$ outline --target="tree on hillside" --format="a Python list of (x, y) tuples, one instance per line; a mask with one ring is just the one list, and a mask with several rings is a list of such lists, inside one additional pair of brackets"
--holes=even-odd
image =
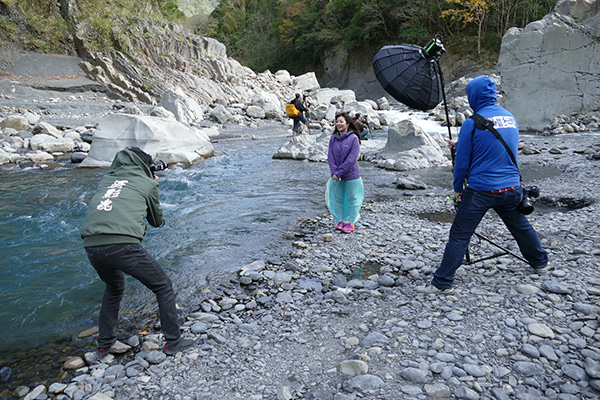
[(491, 0), (446, 0), (447, 3), (453, 4), (457, 7), (444, 10), (440, 13), (443, 18), (448, 18), (462, 22), (463, 26), (465, 26), (470, 23), (475, 23), (478, 29), (477, 42), (477, 53), (479, 57), (481, 54), (481, 41), (484, 23), (489, 10), (493, 3)]

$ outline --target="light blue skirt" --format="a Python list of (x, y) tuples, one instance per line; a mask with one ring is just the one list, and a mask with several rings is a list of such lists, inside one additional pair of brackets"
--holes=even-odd
[(326, 187), (325, 197), (327, 206), (333, 217), (335, 222), (355, 223), (359, 220), (360, 216), (359, 212), (364, 199), (364, 189), (362, 179), (346, 180), (339, 181), (329, 178)]

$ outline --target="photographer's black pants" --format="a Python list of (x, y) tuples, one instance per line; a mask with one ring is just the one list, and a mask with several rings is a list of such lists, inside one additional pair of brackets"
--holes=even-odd
[(117, 340), (114, 332), (118, 319), (120, 303), (124, 290), (125, 279), (124, 273), (134, 277), (151, 290), (156, 295), (158, 302), (161, 327), (167, 341), (171, 343), (178, 340), (181, 335), (177, 317), (177, 312), (174, 293), (171, 281), (157, 261), (145, 250), (141, 244), (115, 244), (99, 246), (87, 247), (86, 252), (91, 263), (106, 286), (103, 298), (99, 321), (98, 349), (107, 349)]
[(526, 216), (517, 210), (517, 206), (521, 202), (523, 194), (522, 186), (502, 193), (494, 193), (474, 190), (469, 188), (465, 189), (461, 197), (461, 201), (451, 228), (449, 238), (440, 267), (435, 271), (432, 284), (440, 289), (447, 289), (452, 287), (455, 273), (461, 264), (466, 253), (471, 238), (482, 218), (489, 209), (493, 208), (500, 217), (516, 241), (523, 256), (534, 269), (544, 268), (548, 262), (547, 252), (542, 247), (537, 234), (529, 222)]

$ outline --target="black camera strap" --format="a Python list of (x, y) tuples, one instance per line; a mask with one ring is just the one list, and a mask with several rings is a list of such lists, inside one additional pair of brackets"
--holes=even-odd
[(475, 113), (471, 117), (474, 121), (474, 127), (471, 136), (473, 139), (476, 129), (487, 130), (493, 133), (496, 137), (503, 145), (507, 151), (512, 161), (516, 167), (519, 172), (520, 182), (522, 179), (516, 159), (513, 153), (505, 141), (496, 129), (495, 129), (493, 121), (490, 120), (480, 115)]

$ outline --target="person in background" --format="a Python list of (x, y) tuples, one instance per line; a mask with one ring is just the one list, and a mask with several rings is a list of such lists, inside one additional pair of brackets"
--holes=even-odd
[(368, 136), (369, 132), (368, 126), (366, 124), (366, 120), (367, 116), (365, 114), (364, 119), (364, 123), (360, 113), (356, 113), (354, 119), (355, 124), (360, 134), (361, 141), (364, 140), (368, 140)]
[(98, 350), (96, 354), (100, 359), (104, 357), (117, 340), (114, 331), (118, 321), (120, 303), (124, 292), (125, 274), (132, 276), (154, 292), (158, 302), (161, 326), (166, 341), (164, 352), (170, 355), (193, 346), (193, 341), (182, 337), (178, 321), (174, 290), (171, 281), (159, 264), (141, 245), (147, 228), (144, 220), (154, 227), (161, 227), (166, 223), (159, 200), (158, 177), (151, 171), (152, 157), (137, 147), (130, 147), (117, 153), (106, 175), (101, 179), (97, 191), (90, 201), (81, 230), (81, 236), (89, 261), (105, 284), (105, 288), (99, 320)]
[(305, 112), (309, 111), (309, 108), (306, 107), (301, 100), (301, 96), (300, 93), (296, 93), (294, 99), (289, 103), (294, 105), (298, 109), (300, 113), (297, 117), (292, 117), (293, 122), (293, 126), (292, 131), (294, 137), (300, 130), (300, 124), (302, 124), (302, 134), (304, 134), (306, 130), (308, 124), (308, 120), (306, 119)]
[(363, 183), (359, 173), (358, 158), (360, 151), (360, 136), (355, 124), (347, 113), (340, 113), (335, 116), (335, 129), (329, 140), (328, 159), (331, 175), (326, 188), (326, 202), (335, 222), (335, 229), (348, 233), (355, 231), (355, 223), (361, 218), (359, 213), (364, 197)]
[(456, 148), (453, 185), (456, 199), (459, 204), (440, 266), (435, 272), (430, 287), (423, 287), (420, 291), (438, 294), (454, 294), (453, 282), (455, 273), (461, 264), (468, 247), (470, 239), (487, 210), (493, 208), (514, 237), (522, 254), (536, 273), (546, 273), (549, 269), (547, 252), (543, 249), (537, 234), (524, 214), (517, 208), (523, 197), (523, 189), (520, 183), (517, 156), (519, 133), (517, 122), (514, 116), (504, 108), (496, 104), (497, 92), (495, 83), (488, 76), (480, 76), (470, 81), (466, 87), (469, 104), (475, 113), (493, 122), (496, 129), (515, 157), (515, 163), (500, 140), (488, 129), (474, 129), (474, 119), (470, 118), (465, 121), (461, 128), (458, 141), (448, 143)]

